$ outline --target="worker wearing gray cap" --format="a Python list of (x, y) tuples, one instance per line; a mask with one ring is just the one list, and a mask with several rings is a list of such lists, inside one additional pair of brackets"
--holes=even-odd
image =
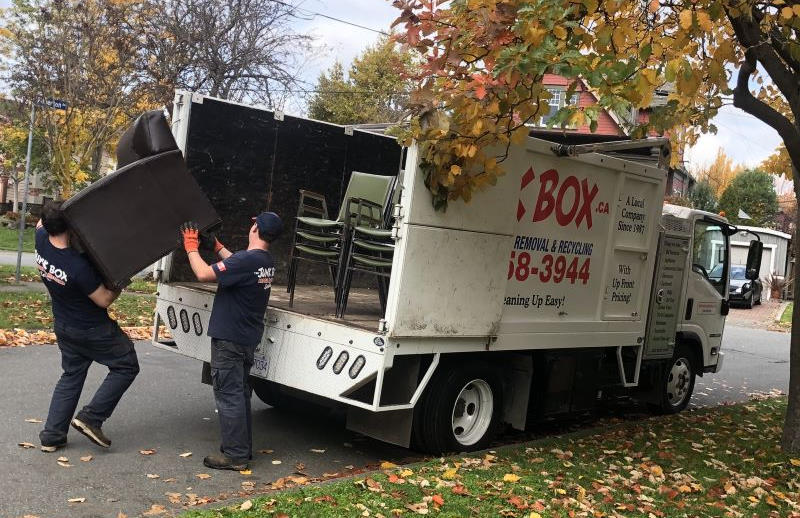
[(283, 228), (282, 220), (274, 212), (264, 212), (254, 218), (248, 236), (248, 249), (232, 253), (213, 236), (208, 243), (222, 260), (210, 265), (199, 255), (200, 237), (196, 224), (188, 223), (181, 226), (181, 232), (191, 268), (200, 282), (218, 282), (207, 334), (211, 337), (211, 373), (214, 394), (219, 417), (222, 438), (221, 455), (210, 455), (204, 458), (205, 466), (215, 469), (246, 470), (252, 457), (251, 388), (248, 381), (249, 373), (254, 361), (254, 352), (263, 335), (264, 319), (275, 269), (273, 258), (269, 251), (270, 244), (279, 236)]

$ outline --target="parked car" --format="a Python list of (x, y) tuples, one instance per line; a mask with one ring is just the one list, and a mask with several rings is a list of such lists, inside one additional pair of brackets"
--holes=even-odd
[[(750, 309), (754, 305), (760, 304), (762, 295), (763, 287), (762, 281), (758, 279), (750, 281), (745, 276), (746, 267), (743, 265), (731, 265), (730, 270), (730, 281), (729, 300), (731, 304), (738, 303), (742, 303), (746, 308)], [(719, 264), (709, 273), (709, 277), (719, 279), (722, 274), (722, 264)]]

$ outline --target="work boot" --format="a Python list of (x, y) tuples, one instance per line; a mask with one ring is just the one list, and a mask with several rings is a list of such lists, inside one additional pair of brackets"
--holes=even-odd
[(224, 455), (210, 455), (204, 458), (203, 462), (205, 466), (212, 469), (242, 471), (248, 469), (248, 461), (237, 461), (223, 454)]
[(66, 438), (58, 441), (48, 441), (46, 440), (41, 442), (41, 451), (48, 453), (54, 452), (57, 450), (66, 446), (67, 442)]
[(104, 448), (109, 448), (112, 442), (103, 433), (100, 426), (95, 426), (85, 421), (78, 417), (75, 417), (71, 423), (72, 427), (88, 438), (92, 442)]

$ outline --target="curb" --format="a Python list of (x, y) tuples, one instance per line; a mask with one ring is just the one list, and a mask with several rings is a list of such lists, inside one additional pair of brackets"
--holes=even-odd
[(780, 305), (774, 317), (774, 321), (779, 323), (784, 312), (786, 308), (792, 302), (790, 301), (785, 301), (780, 304)]

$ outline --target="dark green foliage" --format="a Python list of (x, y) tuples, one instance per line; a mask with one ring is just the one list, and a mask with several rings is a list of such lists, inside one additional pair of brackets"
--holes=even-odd
[[(777, 197), (772, 180), (772, 176), (759, 170), (748, 170), (736, 176), (721, 195), (718, 206), (719, 210), (724, 211), (726, 216), (732, 223), (766, 227), (771, 227), (775, 225), (775, 217), (778, 211)], [(740, 209), (749, 215), (751, 219), (740, 219), (738, 215)]]

